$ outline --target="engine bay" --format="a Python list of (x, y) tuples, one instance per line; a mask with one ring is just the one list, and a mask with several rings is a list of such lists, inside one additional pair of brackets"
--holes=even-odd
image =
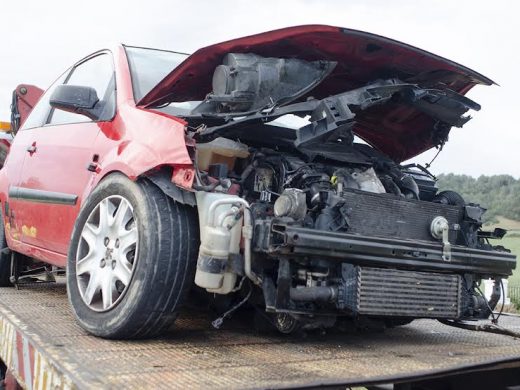
[[(210, 292), (225, 295), (236, 292), (238, 278), (248, 277), (259, 286), (266, 310), (273, 313), (276, 326), (285, 333), (287, 322), (307, 328), (326, 327), (333, 323), (339, 314), (359, 318), (384, 316), (386, 322), (404, 318), (486, 318), (490, 313), (490, 304), (475, 288), (483, 277), (495, 277), (490, 263), (481, 274), (466, 270), (460, 265), (456, 273), (446, 274), (446, 268), (457, 255), (457, 248), (470, 248), (479, 251), (495, 251), (481, 235), (483, 208), (474, 204), (468, 204), (456, 193), (449, 191), (438, 192), (435, 178), (423, 168), (402, 167), (365, 144), (340, 145), (347, 152), (336, 161), (326, 146), (312, 158), (296, 150), (291, 153), (264, 147), (250, 147), (231, 139), (218, 138), (206, 144), (199, 145), (198, 164), (200, 184), (196, 185), (200, 216), (214, 200), (227, 199), (227, 208), (214, 208), (218, 224), (208, 227), (208, 217), (201, 217), (202, 238), (196, 283)], [(350, 255), (341, 242), (345, 234), (372, 239), (372, 245), (383, 245), (376, 240), (401, 240), (413, 245), (401, 253), (399, 241), (385, 243), (389, 258), (401, 259), (395, 264), (375, 260), (375, 253), (361, 246)], [(242, 224), (250, 228), (248, 272), (241, 266), (244, 247), (240, 245)], [(407, 264), (403, 259), (434, 260), (428, 249), (421, 250), (420, 241), (425, 248), (433, 244), (439, 247), (440, 256), (434, 269), (427, 262)], [(445, 298), (433, 294), (432, 285), (451, 293), (450, 311), (446, 311)], [(371, 275), (375, 280), (368, 286), (360, 281), (361, 275)], [(500, 298), (500, 285), (497, 278), (494, 301)], [(317, 236), (328, 243), (320, 246), (313, 243)], [(368, 298), (373, 291), (380, 291), (372, 301)], [(298, 242), (305, 246), (303, 253), (298, 252)], [(422, 298), (418, 307), (408, 305)], [(352, 300), (355, 296), (366, 297), (357, 302)], [(212, 196), (211, 202), (200, 199)], [(250, 221), (244, 224), (246, 215)]]
[[(510, 274), (515, 258), (502, 248), (490, 246), (488, 238), (502, 238), (504, 231), (482, 232), (482, 219), (485, 209), (464, 199), (453, 191), (438, 191), (435, 176), (422, 166), (400, 164), (400, 158), (393, 158), (359, 138), (364, 132), (358, 131), (388, 106), (395, 110), (398, 105), (414, 108), (414, 115), (429, 117), (432, 122), (431, 143), (442, 148), (452, 126), (462, 126), (470, 117), (462, 115), (470, 109), (479, 110), (478, 104), (452, 91), (428, 88), (395, 79), (376, 80), (367, 86), (322, 99), (307, 98), (304, 102), (293, 102), (309, 92), (336, 66), (332, 63), (266, 58), (251, 54), (231, 55), (215, 70), (212, 92), (183, 118), (188, 122), (194, 141), (195, 189), (201, 230), (201, 242), (195, 283), (210, 293), (233, 296), (239, 294), (245, 279), (259, 288), (250, 289), (244, 301), (253, 300), (271, 314), (276, 327), (282, 332), (332, 326), (339, 317), (379, 319), (392, 324), (419, 318), (462, 319), (488, 317), (501, 296), (500, 278)], [(483, 278), (495, 278), (495, 289), (490, 301), (484, 297), (477, 286)], [(303, 68), (309, 72), (306, 77), (297, 77)]]

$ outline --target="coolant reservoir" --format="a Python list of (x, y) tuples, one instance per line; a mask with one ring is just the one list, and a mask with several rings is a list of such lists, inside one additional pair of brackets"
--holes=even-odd
[(233, 170), (236, 158), (247, 158), (249, 155), (248, 147), (241, 143), (225, 138), (220, 137), (208, 143), (197, 144), (197, 163), (200, 170), (207, 171), (210, 165), (218, 163), (222, 163), (227, 165), (229, 171)]
[[(229, 294), (236, 284), (237, 275), (230, 268), (230, 260), (233, 255), (239, 253), (242, 223), (242, 218), (230, 229), (226, 228), (233, 220), (232, 216), (226, 216), (234, 207), (232, 203), (233, 199), (240, 199), (238, 196), (218, 193), (201, 192), (197, 192), (196, 195), (199, 218), (201, 238), (201, 242), (195, 278), (195, 284), (211, 293)], [(213, 202), (220, 199), (230, 199), (230, 203), (218, 206), (215, 210), (214, 216), (209, 214), (210, 207)]]

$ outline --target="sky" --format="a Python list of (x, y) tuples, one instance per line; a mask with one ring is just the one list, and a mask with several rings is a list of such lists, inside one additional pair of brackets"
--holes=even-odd
[[(4, 1), (0, 8), (0, 120), (8, 121), (11, 93), (19, 83), (33, 84), (45, 89), (68, 67), (87, 54), (119, 43), (189, 52), (213, 43), (283, 27), (306, 24), (325, 24), (363, 30), (392, 38), (421, 48), (463, 64), (491, 78), (501, 86), (477, 86), (466, 95), (482, 105), (481, 111), (472, 113), (473, 119), (461, 129), (452, 128), (449, 141), (430, 169), (434, 174), (454, 172), (473, 176), (499, 174), (509, 174), (520, 178), (520, 134), (516, 117), (520, 87), (520, 24), (518, 20), (520, 1), (504, 0), (487, 1), (481, 0), (431, 0), (427, 1), (405, 0), (261, 0), (182, 1), (178, 0), (118, 1), (97, 0), (79, 1), (26, 0), (22, 1)], [(413, 161), (423, 164), (430, 161), (434, 154), (434, 149), (416, 157)]]

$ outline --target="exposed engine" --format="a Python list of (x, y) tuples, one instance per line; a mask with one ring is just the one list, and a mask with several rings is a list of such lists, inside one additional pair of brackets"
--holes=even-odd
[[(261, 201), (273, 203), (274, 217), (286, 217), (301, 222), (306, 227), (329, 231), (347, 231), (349, 226), (349, 207), (343, 195), (347, 191), (361, 191), (378, 194), (393, 193), (408, 199), (419, 199), (419, 188), (411, 175), (401, 173), (397, 167), (378, 166), (378, 174), (372, 165), (340, 164), (308, 163), (296, 156), (289, 156), (269, 150), (264, 150), (255, 154), (251, 163), (252, 170), (246, 168), (245, 174), (242, 174), (244, 197), (252, 202)], [(435, 186), (433, 179), (430, 184)]]
[[(200, 149), (199, 163), (205, 169), (201, 172), (202, 188), (213, 191), (197, 193), (199, 208), (215, 214), (210, 224), (208, 212), (200, 211), (202, 241), (196, 280), (198, 285), (213, 293), (228, 294), (237, 290), (238, 280), (246, 274), (261, 287), (266, 309), (274, 314), (275, 323), (284, 328), (288, 323), (307, 328), (330, 326), (338, 314), (357, 317), (386, 318), (384, 323), (416, 317), (451, 318), (486, 318), (490, 312), (490, 303), (474, 288), (482, 276), (469, 273), (445, 274), (441, 268), (434, 272), (423, 272), (418, 265), (389, 268), (387, 264), (377, 261), (378, 251), (387, 253), (392, 257), (401, 257), (399, 245), (384, 239), (420, 240), (427, 247), (429, 242), (442, 245), (442, 261), (449, 265), (453, 246), (459, 245), (479, 249), (491, 249), (479, 233), (483, 210), (479, 205), (466, 204), (460, 196), (450, 191), (438, 193), (434, 177), (420, 170), (401, 167), (364, 145), (351, 145), (368, 158), (362, 164), (319, 158), (311, 162), (299, 153), (289, 154), (266, 148), (249, 148), (235, 141), (218, 138), (208, 150), (204, 144)], [(344, 233), (360, 237), (371, 237), (371, 243), (383, 246), (373, 254), (361, 255), (364, 245), (353, 242), (342, 243)], [(310, 231), (325, 241), (319, 246), (298, 255), (298, 240), (307, 249), (313, 242)], [(241, 255), (242, 223), (248, 233), (243, 235), (251, 253)], [(429, 255), (416, 245), (416, 251), (405, 255), (418, 260)], [(499, 300), (501, 287), (497, 281), (493, 302)], [(341, 248), (355, 248), (351, 254)], [(352, 262), (343, 262), (350, 256), (354, 256)], [(417, 308), (409, 302), (422, 302)], [(211, 210), (213, 201), (221, 202)], [(319, 316), (312, 321), (308, 316)]]
[[(291, 332), (298, 328), (330, 327), (341, 317), (381, 321), (388, 325), (396, 325), (418, 318), (461, 319), (488, 318), (500, 297), (501, 277), (509, 275), (515, 258), (502, 248), (491, 246), (486, 239), (503, 237), (504, 231), (482, 232), (483, 207), (467, 202), (451, 190), (438, 193), (435, 177), (421, 166), (402, 166), (369, 145), (354, 142), (356, 119), (372, 106), (397, 103), (412, 106), (438, 121), (434, 128), (438, 133), (469, 120), (461, 114), (479, 105), (452, 92), (425, 89), (395, 80), (378, 81), (368, 86), (324, 99), (277, 107), (264, 88), (272, 88), (279, 102), (293, 100), (295, 91), (306, 91), (332, 69), (334, 65), (262, 58), (254, 55), (232, 55), (215, 72), (213, 93), (193, 110), (194, 116), (186, 118), (197, 131), (192, 135), (197, 142), (196, 170), (198, 179), (195, 185), (201, 230), (201, 242), (195, 283), (211, 293), (227, 295), (241, 290), (244, 279), (256, 285), (241, 302), (250, 300), (265, 308), (280, 331)], [(275, 122), (282, 116), (294, 112), (308, 118), (308, 124), (291, 129)], [(477, 286), (482, 278), (495, 278), (495, 289), (490, 299), (485, 299)], [(307, 66), (317, 72), (314, 78), (302, 80), (287, 74)], [(272, 63), (279, 67), (274, 81), (263, 78)], [(280, 88), (283, 77), (294, 83), (290, 89)], [(249, 72), (256, 76), (247, 83)]]

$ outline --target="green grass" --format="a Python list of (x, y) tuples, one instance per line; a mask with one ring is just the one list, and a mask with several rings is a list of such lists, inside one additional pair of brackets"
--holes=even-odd
[[(484, 230), (490, 231), (497, 227), (508, 230), (506, 236), (500, 240), (491, 240), (491, 245), (501, 245), (508, 249), (517, 256), (517, 267), (513, 272), (512, 276), (508, 277), (509, 287), (520, 286), (520, 265), (518, 261), (520, 258), (520, 221), (513, 220), (499, 216), (496, 219), (495, 223), (488, 224), (484, 226)], [(512, 302), (518, 311), (520, 308), (520, 302), (516, 300), (513, 300), (513, 296), (511, 295)]]
[(495, 227), (499, 227), (505, 229), (506, 229), (511, 233), (515, 232), (516, 230), (517, 234), (520, 230), (520, 221), (512, 220), (501, 216), (497, 216), (499, 217), (496, 217), (497, 222), (495, 223), (487, 224), (485, 225), (485, 229), (491, 230), (495, 228)]
[[(497, 218), (497, 222), (492, 224), (488, 224), (484, 226), (484, 230), (492, 230), (497, 227), (509, 230), (508, 232), (502, 240), (491, 240), (492, 245), (501, 245), (508, 249), (520, 259), (520, 221), (513, 220), (499, 216)], [(509, 280), (510, 285), (520, 286), (520, 264), (518, 264)]]
[[(494, 245), (502, 245), (506, 248), (511, 250), (512, 253), (517, 255), (518, 259), (520, 259), (520, 237), (508, 237), (507, 235), (501, 240), (493, 240), (492, 243)], [(517, 264), (517, 268), (514, 270), (513, 275), (509, 277), (509, 281), (510, 285), (520, 286), (520, 265)]]

